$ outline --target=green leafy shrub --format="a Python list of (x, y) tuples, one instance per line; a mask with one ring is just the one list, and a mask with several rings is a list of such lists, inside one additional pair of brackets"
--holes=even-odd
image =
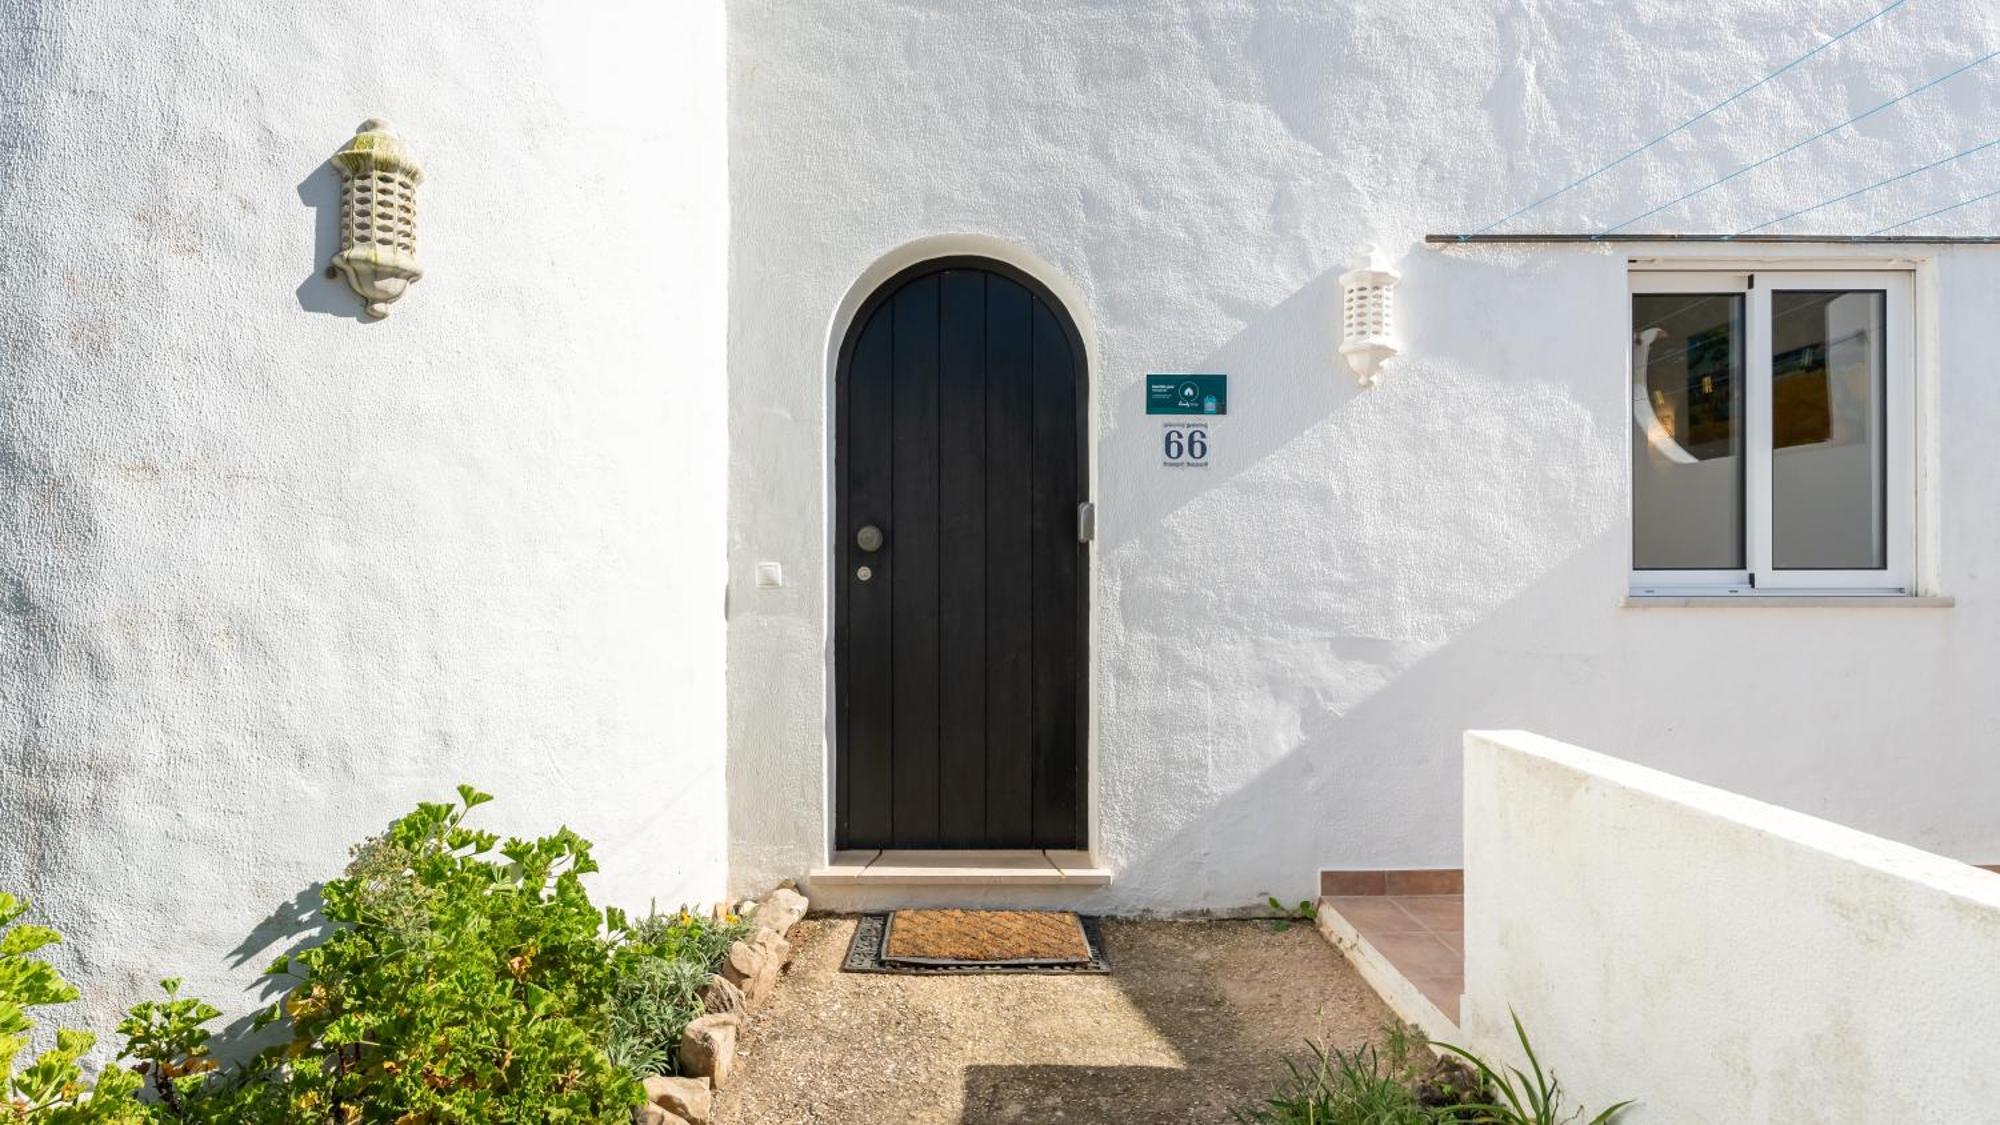
[(1428, 1125), (1438, 1119), (1425, 1109), (1395, 1067), (1387, 1066), (1377, 1049), (1365, 1045), (1350, 1053), (1310, 1044), (1311, 1062), (1305, 1065), (1289, 1058), (1285, 1060), (1289, 1075), (1285, 1087), (1258, 1107), (1238, 1116), (1241, 1121), (1258, 1125)]
[(608, 1053), (614, 1063), (636, 1076), (669, 1075), (678, 1072), (677, 1046), (685, 1026), (704, 1011), (700, 996), (711, 974), (718, 969), (730, 945), (748, 934), (750, 928), (732, 915), (713, 921), (684, 910), (672, 915), (655, 914), (632, 925), (619, 949)]
[(1275, 896), (1269, 896), (1267, 900), (1270, 909), (1277, 913), (1279, 918), (1272, 924), (1274, 932), (1285, 932), (1295, 923), (1314, 923), (1317, 919), (1317, 909), (1310, 900), (1301, 900), (1296, 907), (1288, 907)]
[[(1568, 1108), (1552, 1073), (1544, 1074), (1517, 1017), (1515, 1029), (1529, 1060), (1532, 1075), (1512, 1068), (1504, 1074), (1463, 1048), (1437, 1043), (1446, 1056), (1433, 1056), (1421, 1032), (1398, 1025), (1387, 1029), (1381, 1049), (1367, 1044), (1349, 1053), (1309, 1044), (1312, 1059), (1304, 1065), (1287, 1058), (1288, 1078), (1277, 1093), (1238, 1118), (1249, 1125), (1567, 1125), (1581, 1118), (1584, 1110)], [(1607, 1125), (1631, 1102), (1621, 1102), (1590, 1119), (1589, 1125)]]
[[(181, 996), (179, 979), (162, 981), (163, 997), (136, 1004), (119, 1026), (132, 1069), (106, 1068), (87, 1089), (78, 1062), (94, 1041), (83, 1032), (58, 1032), (56, 1048), (16, 1074), (13, 1063), (28, 1041), (28, 1007), (69, 1002), (78, 992), (30, 953), (59, 939), (52, 930), (14, 923), (26, 906), (0, 893), (0, 1095), (0, 1125), (527, 1125), (625, 1122), (643, 1095), (636, 1076), (673, 1072), (681, 1032), (702, 1010), (700, 994), (731, 944), (750, 932), (734, 915), (711, 920), (684, 910), (630, 924), (619, 911), (594, 908), (580, 879), (595, 869), (588, 843), (566, 829), (540, 840), (501, 839), (465, 825), (467, 813), (492, 798), (462, 785), (459, 803), (426, 803), (355, 849), (345, 873), (320, 892), (331, 934), (320, 944), (280, 957), (268, 971), (286, 993), (255, 1025), (289, 1032), (288, 1038), (243, 1065), (225, 1069), (213, 1057), (208, 1026), (221, 1012), (199, 999)], [(136, 1096), (149, 1081), (157, 1105)]]
[(623, 1121), (643, 1095), (634, 1079), (605, 1056), (615, 976), (610, 937), (625, 928), (622, 914), (592, 907), (579, 877), (595, 870), (588, 843), (567, 829), (538, 840), (507, 839), (464, 826), (465, 813), (492, 798), (461, 785), (461, 803), (427, 803), (392, 824), (386, 834), (357, 848), (348, 872), (322, 889), (324, 912), (336, 929), (322, 944), (278, 959), (269, 972), (291, 982), (287, 996), (258, 1022), (288, 1024), (292, 1039), (264, 1056), (270, 1072), (240, 1087), (260, 1116), (277, 1098), (282, 1119), (298, 1122), (515, 1125)]
[(678, 1071), (677, 1045), (686, 1025), (703, 1012), (700, 995), (711, 971), (699, 962), (646, 957), (634, 959), (620, 974), (606, 1052), (614, 1064), (637, 1076), (669, 1075)]
[(166, 1111), (178, 1117), (187, 1117), (187, 1103), (199, 1099), (211, 1073), (218, 1069), (209, 1052), (210, 1033), (203, 1025), (220, 1016), (220, 1010), (200, 1000), (178, 996), (181, 980), (172, 978), (160, 982), (166, 999), (135, 1004), (117, 1030), (127, 1038), (119, 1059), (136, 1059), (135, 1072), (148, 1078)]
[(703, 918), (685, 908), (673, 914), (654, 914), (631, 925), (623, 943), (622, 952), (633, 955), (702, 963), (712, 968), (720, 965), (730, 945), (751, 935), (752, 927), (731, 913), (718, 919)]
[[(1529, 1063), (1531, 1074), (1510, 1066), (1504, 1074), (1466, 1049), (1448, 1044), (1438, 1044), (1441, 1049), (1464, 1059), (1488, 1085), (1494, 1095), (1479, 1103), (1461, 1107), (1475, 1115), (1465, 1119), (1484, 1125), (1558, 1125), (1581, 1118), (1585, 1110), (1568, 1108), (1553, 1072), (1544, 1073), (1518, 1016), (1509, 1011), (1517, 1036)], [(1628, 1100), (1619, 1102), (1589, 1119), (1589, 1125), (1605, 1125), (1632, 1102)]]
[(122, 1125), (149, 1121), (149, 1111), (135, 1096), (143, 1083), (136, 1074), (114, 1067), (101, 1069), (93, 1085), (85, 1083), (79, 1059), (94, 1046), (95, 1036), (80, 1031), (57, 1030), (54, 1047), (16, 1069), (34, 1026), (29, 1009), (70, 1003), (80, 994), (46, 962), (30, 955), (61, 940), (59, 933), (46, 927), (18, 922), (29, 906), (25, 901), (0, 891), (0, 1120), (31, 1125)]

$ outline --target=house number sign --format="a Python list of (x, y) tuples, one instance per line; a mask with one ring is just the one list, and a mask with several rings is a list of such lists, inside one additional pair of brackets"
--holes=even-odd
[(1209, 425), (1193, 422), (1163, 422), (1161, 445), (1162, 465), (1171, 468), (1207, 468), (1209, 464), (1211, 435)]
[(1227, 376), (1219, 373), (1184, 374), (1168, 373), (1149, 373), (1146, 377), (1145, 402), (1147, 414), (1178, 416), (1186, 421), (1163, 421), (1159, 448), (1162, 466), (1173, 468), (1207, 468), (1210, 463), (1210, 450), (1213, 437), (1210, 420), (1227, 414)]

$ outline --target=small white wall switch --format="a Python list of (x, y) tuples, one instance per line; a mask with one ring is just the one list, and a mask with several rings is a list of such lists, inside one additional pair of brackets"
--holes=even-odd
[(775, 562), (763, 562), (756, 565), (756, 586), (761, 589), (772, 589), (781, 588), (784, 584), (783, 579), (782, 564)]

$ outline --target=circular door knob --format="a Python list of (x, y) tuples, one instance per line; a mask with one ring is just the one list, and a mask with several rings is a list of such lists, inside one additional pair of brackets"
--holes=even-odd
[(865, 552), (874, 552), (880, 549), (884, 540), (883, 533), (879, 527), (871, 524), (861, 527), (856, 535), (856, 544), (859, 549)]

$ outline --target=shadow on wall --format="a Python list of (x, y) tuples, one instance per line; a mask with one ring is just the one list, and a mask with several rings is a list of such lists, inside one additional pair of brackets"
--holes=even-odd
[[(1106, 796), (1174, 786), (1181, 798), (1151, 809), (1145, 824), (1103, 823), (1106, 847), (1119, 869), (1120, 900), (1254, 909), (1271, 893), (1291, 902), (1314, 896), (1318, 866), (1456, 866), (1459, 847), (1458, 735), (1468, 726), (1524, 726), (1568, 734), (1579, 716), (1616, 713), (1609, 699), (1574, 706), (1592, 656), (1614, 645), (1614, 578), (1623, 568), (1615, 427), (1579, 400), (1565, 366), (1591, 360), (1593, 342), (1562, 349), (1519, 329), (1522, 315), (1586, 316), (1605, 301), (1601, 277), (1512, 254), (1452, 258), (1416, 250), (1400, 261), (1417, 299), (1403, 302), (1404, 338), (1426, 343), (1388, 368), (1386, 388), (1363, 392), (1339, 355), (1340, 268), (1329, 269), (1239, 330), (1192, 369), (1232, 375), (1231, 414), (1215, 422), (1212, 466), (1193, 471), (1159, 466), (1162, 417), (1144, 415), (1143, 386), (1124, 387), (1104, 443), (1104, 574), (1116, 593), (1107, 641), (1152, 682), (1180, 688), (1135, 694), (1100, 717), (1107, 745), (1145, 745), (1145, 761), (1107, 757), (1097, 784)], [(1175, 514), (1192, 504), (1202, 532)], [(1549, 284), (1524, 288), (1522, 271)]]
[[(1145, 414), (1143, 378), (1121, 389), (1108, 414), (1099, 407), (1101, 496), (1102, 550), (1111, 551), (1142, 538), (1180, 507), (1236, 478), (1290, 443), (1378, 391), (1361, 389), (1340, 353), (1344, 264), (1328, 269), (1245, 326), (1201, 361), (1175, 373), (1221, 373), (1231, 376), (1229, 413), (1214, 422), (1213, 461), (1201, 470), (1161, 470), (1163, 422), (1196, 420)], [(1520, 330), (1521, 303), (1517, 300), (1481, 298), (1547, 289), (1553, 300), (1576, 302), (1580, 284), (1593, 304), (1565, 308), (1565, 317), (1586, 322), (1598, 312), (1622, 310), (1622, 287), (1599, 309), (1601, 280), (1575, 268), (1574, 262), (1511, 249), (1482, 256), (1448, 255), (1412, 244), (1384, 249), (1405, 277), (1396, 313), (1404, 341), (1423, 339), (1423, 347), (1391, 360), (1381, 376), (1388, 381), (1439, 382), (1450, 372), (1470, 372), (1489, 393), (1495, 386), (1516, 391), (1545, 377), (1551, 356), (1546, 338)], [(1450, 319), (1450, 331), (1426, 331), (1443, 318)], [(1102, 372), (1092, 372), (1096, 387), (1105, 385)]]
[[(1105, 496), (1100, 506), (1106, 526), (1103, 550), (1115, 550), (1153, 529), (1174, 510), (1241, 473), (1331, 415), (1360, 393), (1339, 356), (1337, 335), (1341, 292), (1338, 278), (1344, 267), (1325, 272), (1222, 345), (1188, 373), (1221, 373), (1231, 375), (1229, 414), (1216, 419), (1213, 461), (1202, 470), (1161, 470), (1163, 422), (1197, 420), (1145, 414), (1143, 378), (1119, 391), (1097, 453)], [(1174, 474), (1162, 482), (1161, 471)]]
[[(1293, 745), (1244, 786), (1188, 802), (1203, 810), (1192, 821), (1120, 867), (1123, 889), (1167, 901), (1193, 899), (1260, 909), (1266, 894), (1288, 901), (1315, 898), (1320, 867), (1459, 866), (1461, 841), (1460, 737), (1466, 727), (1535, 729), (1588, 743), (1609, 733), (1577, 723), (1568, 702), (1578, 691), (1619, 692), (1618, 679), (1590, 682), (1591, 657), (1613, 643), (1607, 614), (1575, 612), (1579, 592), (1601, 587), (1605, 567), (1622, 565), (1622, 542), (1615, 533), (1603, 533), (1475, 624), (1403, 666), (1383, 668), (1383, 685), (1357, 704), (1342, 710), (1316, 694), (1310, 681), (1293, 685), (1300, 698)], [(1357, 854), (1342, 848), (1343, 837), (1401, 851)], [(1623, 702), (1614, 696), (1592, 711), (1617, 713)]]
[[(321, 943), (331, 934), (332, 927), (322, 912), (322, 882), (314, 882), (290, 899), (274, 908), (228, 955), (231, 968), (240, 969), (253, 964), (261, 968)], [(235, 1018), (215, 1033), (210, 1043), (217, 1057), (226, 1060), (246, 1060), (258, 1051), (284, 1038), (285, 1032), (282, 1026), (261, 1029), (253, 1026), (259, 1012), (282, 997), (295, 981), (286, 976), (262, 975), (245, 990), (254, 1010)]]
[(297, 192), (302, 204), (314, 213), (314, 262), (312, 270), (295, 290), (299, 306), (306, 312), (332, 315), (364, 323), (375, 323), (377, 319), (366, 315), (365, 304), (330, 263), (339, 250), (341, 175), (330, 161), (324, 161), (298, 185)]

